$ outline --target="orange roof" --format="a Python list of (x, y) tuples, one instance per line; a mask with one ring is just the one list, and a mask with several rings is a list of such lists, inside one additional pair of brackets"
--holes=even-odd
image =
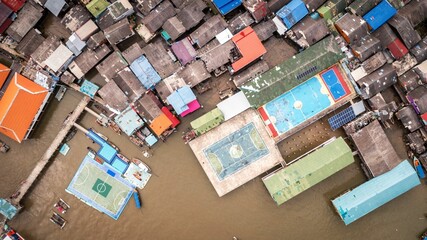
[(0, 88), (2, 87), (6, 80), (10, 72), (10, 69), (4, 65), (0, 63)]
[(162, 113), (151, 122), (150, 127), (154, 133), (158, 136), (159, 136), (173, 125), (170, 119), (163, 113)]
[(16, 141), (21, 142), (24, 138), (31, 124), (48, 93), (48, 90), (33, 82), (20, 74), (15, 73), (13, 79), (6, 90), (0, 102), (0, 132)]
[(251, 27), (248, 27), (238, 33), (234, 36), (233, 36), (232, 40), (235, 44), (242, 55), (242, 56), (239, 60), (235, 61), (232, 65), (233, 73), (238, 71), (257, 59), (264, 55), (267, 51), (254, 31)]

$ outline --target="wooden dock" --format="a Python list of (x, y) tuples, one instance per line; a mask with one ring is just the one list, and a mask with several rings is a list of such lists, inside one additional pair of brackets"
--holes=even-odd
[(65, 120), (62, 128), (58, 134), (49, 147), (43, 155), (31, 173), (28, 177), (19, 188), (11, 202), (14, 205), (18, 207), (20, 202), (36, 180), (54, 154), (60, 146), (68, 133), (71, 129), (91, 99), (90, 97), (85, 96), (76, 107), (70, 116)]

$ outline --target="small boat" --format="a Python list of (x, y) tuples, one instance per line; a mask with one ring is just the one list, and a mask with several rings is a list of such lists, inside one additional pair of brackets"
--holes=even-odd
[(142, 161), (136, 158), (133, 158), (132, 161), (133, 163), (145, 171), (145, 172), (150, 173), (151, 173), (151, 168), (146, 164)]
[(73, 127), (70, 131), (66, 136), (64, 140), (65, 143), (69, 141), (75, 136), (77, 132), (77, 128)]
[(117, 153), (117, 156), (125, 162), (128, 163), (130, 163), (130, 160), (126, 157), (123, 155), (119, 153)]
[(59, 101), (61, 101), (67, 89), (65, 86), (61, 85), (58, 91), (55, 96), (55, 98)]
[(133, 195), (133, 197), (135, 201), (136, 206), (138, 209), (141, 208), (141, 203), (138, 191), (135, 189)]
[(8, 152), (10, 148), (7, 144), (0, 140), (0, 152), (4, 153)]
[(50, 219), (50, 221), (57, 225), (62, 229), (64, 228), (67, 222), (67, 221), (58, 214), (54, 212)]
[[(25, 240), (22, 236), (13, 229), (6, 225), (4, 228), (4, 234), (5, 235), (1, 234), (3, 232), (1, 231), (0, 232), (0, 239), (9, 240), (7, 239), (14, 240)], [(0, 229), (0, 230), (3, 230), (3, 229)]]
[(64, 200), (60, 198), (58, 202), (54, 204), (54, 208), (56, 208), (60, 213), (65, 214), (70, 207)]
[(187, 133), (186, 131), (182, 137), (182, 140), (183, 138), (185, 144), (187, 144), (192, 140), (196, 138), (197, 136), (196, 132), (193, 130), (189, 130)]
[(419, 177), (419, 178), (424, 179), (426, 177), (421, 165), (419, 161), (415, 156), (413, 162), (413, 163)]

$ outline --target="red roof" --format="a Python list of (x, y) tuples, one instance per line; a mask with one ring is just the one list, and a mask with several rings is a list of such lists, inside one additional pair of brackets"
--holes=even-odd
[(10, 8), (15, 12), (16, 12), (20, 9), (21, 9), (24, 4), (25, 4), (26, 0), (2, 0), (2, 2)]
[(0, 24), (1, 26), (10, 15), (12, 12), (12, 11), (8, 6), (1, 2), (0, 3)]
[(15, 72), (13, 79), (6, 90), (0, 102), (0, 133), (5, 135), (18, 142), (24, 140), (25, 136), (48, 93), (48, 90), (44, 88), (23, 76)]
[(408, 50), (398, 37), (393, 42), (388, 45), (387, 48), (388, 48), (395, 59), (399, 59), (408, 53)]
[(2, 87), (6, 80), (10, 72), (10, 69), (4, 65), (0, 63), (0, 88)]
[(232, 40), (235, 44), (242, 55), (240, 59), (232, 63), (232, 68), (234, 73), (240, 70), (266, 53), (267, 51), (254, 31), (250, 26), (233, 36)]
[(176, 126), (180, 124), (180, 122), (176, 116), (172, 114), (168, 108), (166, 107), (162, 107), (161, 111), (165, 114), (172, 123), (172, 127), (175, 128)]
[(12, 19), (8, 18), (3, 22), (4, 23), (0, 25), (0, 34), (3, 34), (6, 30), (12, 23), (13, 22)]

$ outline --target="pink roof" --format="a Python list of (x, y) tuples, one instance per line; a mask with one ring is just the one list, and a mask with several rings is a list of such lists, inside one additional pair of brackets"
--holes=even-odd
[(186, 105), (190, 108), (180, 114), (181, 117), (183, 117), (195, 111), (201, 107), (201, 105), (197, 102), (199, 101), (195, 100)]

